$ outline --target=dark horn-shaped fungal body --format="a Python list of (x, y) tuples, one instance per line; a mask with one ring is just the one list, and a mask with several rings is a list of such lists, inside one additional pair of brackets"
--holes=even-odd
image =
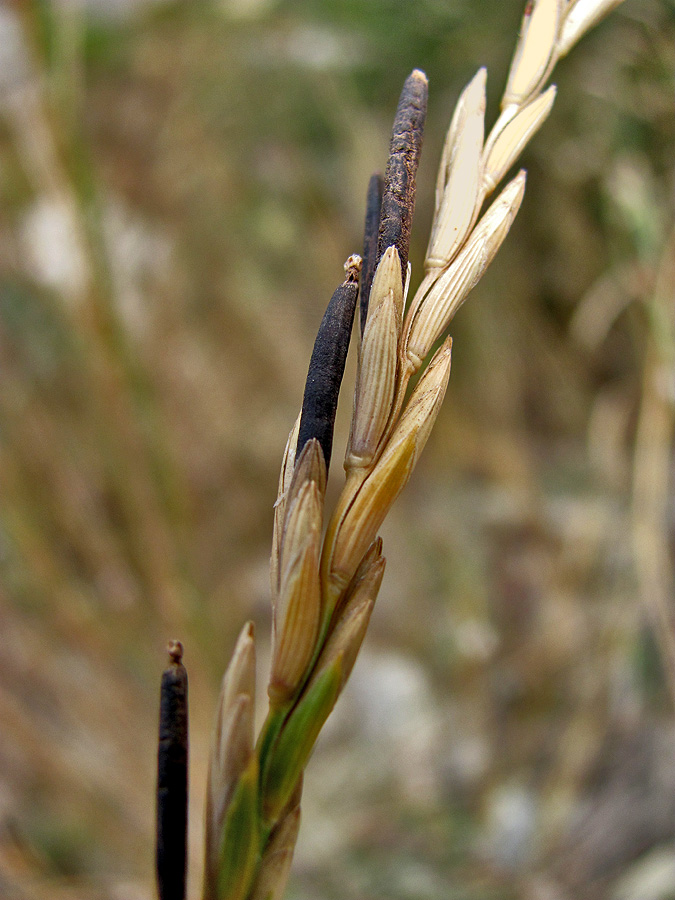
[(347, 278), (335, 291), (329, 303), (320, 325), (311, 358), (305, 387), (296, 453), (297, 460), (306, 443), (314, 437), (319, 441), (328, 470), (332, 448), (334, 424), (340, 387), (344, 372), (358, 292), (358, 281), (362, 258), (356, 255), (349, 258), (345, 266)]
[(375, 174), (370, 177), (367, 191), (366, 212), (364, 231), (363, 254), (363, 266), (360, 281), (360, 332), (363, 336), (367, 317), (370, 293), (376, 265), (378, 245), (378, 236), (382, 205), (383, 185), (383, 179), (381, 175)]
[(156, 863), (159, 900), (184, 900), (186, 887), (188, 775), (188, 687), (187, 672), (181, 661), (183, 649), (179, 641), (169, 643), (170, 666), (163, 672), (161, 684), (157, 783)]
[(376, 264), (389, 246), (396, 246), (401, 262), (403, 286), (406, 280), (411, 228), (415, 202), (415, 180), (421, 152), (428, 94), (428, 83), (425, 73), (415, 69), (406, 80), (401, 93), (392, 131), (390, 154), (385, 174)]

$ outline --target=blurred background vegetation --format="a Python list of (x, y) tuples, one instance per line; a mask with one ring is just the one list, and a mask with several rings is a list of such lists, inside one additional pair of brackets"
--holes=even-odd
[[(315, 330), (347, 256), (360, 248), (367, 177), (383, 167), (398, 91), (413, 66), (430, 76), (430, 104), (411, 255), (414, 283), (421, 270), (441, 143), (458, 93), (480, 64), (489, 66), (488, 121), (494, 121), (522, 11), (521, 0), (193, 0), (189, 2), (2, 0), (0, 9), (0, 895), (8, 900), (145, 900), (153, 895), (154, 773), (159, 679), (168, 638), (182, 638), (191, 682), (192, 888), (197, 897), (206, 756), (216, 693), (236, 635), (248, 616), (257, 621), (263, 685), (270, 621), (267, 568), (278, 467), (288, 431), (297, 413)], [(674, 637), (672, 455), (675, 345), (674, 114), (675, 6), (672, 0), (628, 0), (558, 66), (555, 110), (524, 158), (530, 176), (524, 206), (499, 257), (454, 322), (453, 372), (444, 410), (415, 477), (383, 530), (388, 569), (362, 658), (310, 765), (290, 900), (568, 900), (664, 900), (675, 897)], [(346, 436), (348, 401), (340, 413), (334, 469)]]

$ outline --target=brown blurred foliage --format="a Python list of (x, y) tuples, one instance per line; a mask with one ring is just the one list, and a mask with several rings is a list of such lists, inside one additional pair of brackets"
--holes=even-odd
[[(153, 797), (158, 685), (167, 639), (181, 637), (191, 681), (193, 890), (197, 882), (206, 750), (217, 685), (242, 622), (253, 616), (264, 649), (269, 629), (267, 564), (278, 467), (287, 433), (297, 413), (314, 332), (347, 256), (359, 248), (367, 177), (382, 167), (398, 89), (415, 65), (429, 74), (431, 98), (411, 254), (413, 281), (421, 269), (441, 141), (459, 91), (480, 64), (488, 64), (491, 124), (515, 40), (522, 4), (502, 1), (244, 0), (127, 3), (4, 0), (0, 8), (0, 890), (2, 898), (146, 898), (152, 896)], [(675, 10), (671, 0), (629, 0), (559, 65), (554, 113), (525, 156), (529, 177), (524, 207), (499, 258), (453, 324), (454, 362), (447, 402), (422, 464), (383, 532), (389, 567), (363, 657), (307, 773), (304, 827), (289, 897), (352, 900), (462, 898), (657, 900), (675, 896), (675, 795), (672, 456), (675, 342), (673, 197)], [(335, 480), (348, 417), (343, 408), (335, 444)]]

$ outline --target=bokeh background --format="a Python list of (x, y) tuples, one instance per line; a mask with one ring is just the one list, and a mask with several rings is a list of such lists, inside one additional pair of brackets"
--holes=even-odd
[[(367, 177), (383, 168), (398, 91), (413, 66), (428, 72), (430, 100), (412, 247), (413, 283), (421, 271), (440, 147), (458, 93), (480, 65), (488, 65), (488, 121), (494, 122), (522, 11), (521, 0), (164, 0), (1, 0), (0, 13), (0, 896), (9, 900), (143, 900), (153, 896), (153, 819), (158, 687), (168, 638), (182, 638), (191, 686), (191, 896), (198, 896), (206, 756), (218, 685), (240, 626), (251, 616), (258, 626), (262, 694), (270, 624), (267, 569), (278, 468), (286, 437), (298, 410), (314, 332), (348, 255), (360, 249)], [(453, 371), (444, 409), (417, 472), (383, 528), (388, 569), (361, 660), (309, 766), (290, 900), (596, 900), (675, 899), (675, 794), (672, 444), (675, 389), (674, 0), (629, 0), (558, 65), (559, 94), (551, 117), (524, 156), (529, 178), (524, 205), (500, 255), (453, 323)], [(338, 489), (354, 367), (348, 370), (336, 441), (332, 497)]]

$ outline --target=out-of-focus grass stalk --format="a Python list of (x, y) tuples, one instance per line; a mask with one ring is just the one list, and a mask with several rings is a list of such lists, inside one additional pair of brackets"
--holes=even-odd
[(658, 266), (653, 293), (648, 305), (648, 329), (633, 469), (633, 536), (636, 568), (641, 598), (651, 617), (655, 638), (660, 650), (668, 687), (675, 702), (675, 583), (669, 539), (669, 512), (672, 499), (672, 455), (675, 426), (675, 386), (673, 380), (675, 363), (675, 229), (668, 238)]
[(105, 237), (102, 204), (90, 155), (82, 132), (79, 81), (82, 26), (81, 9), (76, 5), (52, 6), (54, 60), (46, 61), (41, 13), (37, 0), (15, 3), (31, 53), (28, 81), (18, 102), (12, 104), (9, 120), (18, 146), (24, 147), (27, 172), (37, 191), (66, 207), (77, 239), (84, 268), (81, 295), (64, 309), (81, 350), (80, 361), (87, 371), (89, 415), (107, 471), (123, 509), (130, 534), (130, 548), (148, 594), (163, 619), (182, 616), (178, 595), (182, 564), (178, 536), (185, 511), (184, 494), (170, 459), (168, 441), (148, 378), (131, 346), (118, 312), (114, 277)]

